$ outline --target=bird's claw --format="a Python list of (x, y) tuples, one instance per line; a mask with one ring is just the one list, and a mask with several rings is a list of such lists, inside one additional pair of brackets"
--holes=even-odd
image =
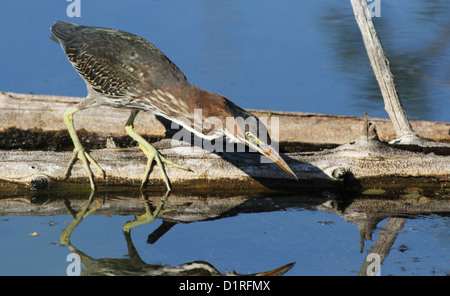
[(97, 169), (100, 175), (104, 178), (106, 177), (106, 173), (91, 156), (87, 153), (83, 147), (77, 147), (73, 150), (73, 154), (70, 160), (66, 169), (65, 176), (65, 180), (66, 180), (70, 177), (72, 168), (78, 159), (81, 160), (90, 180), (90, 184), (92, 189), (95, 190), (94, 175), (91, 170), (90, 165), (91, 164)]
[(149, 144), (147, 145), (143, 144), (139, 144), (139, 146), (144, 153), (148, 159), (144, 177), (141, 184), (141, 189), (145, 186), (147, 182), (152, 169), (153, 162), (155, 161), (160, 171), (162, 177), (167, 187), (168, 191), (171, 191), (171, 187), (170, 182), (165, 170), (163, 163), (174, 166), (174, 167), (188, 171), (193, 171), (188, 168), (174, 163), (166, 159), (159, 151)]

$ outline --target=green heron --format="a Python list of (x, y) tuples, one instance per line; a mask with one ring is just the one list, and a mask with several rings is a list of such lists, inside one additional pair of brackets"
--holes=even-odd
[[(267, 129), (258, 118), (233, 103), (224, 96), (203, 90), (190, 83), (182, 71), (157, 48), (146, 40), (133, 34), (118, 30), (106, 28), (83, 26), (57, 20), (51, 28), (51, 39), (61, 45), (71, 63), (86, 83), (88, 94), (84, 100), (64, 113), (64, 120), (74, 145), (74, 152), (66, 170), (66, 179), (70, 176), (71, 170), (77, 159), (81, 160), (88, 175), (92, 189), (95, 189), (94, 176), (90, 168), (90, 163), (105, 177), (104, 171), (82, 146), (75, 130), (73, 116), (75, 112), (91, 107), (106, 106), (130, 109), (131, 113), (125, 127), (127, 132), (137, 143), (148, 159), (142, 186), (145, 184), (152, 169), (153, 161), (157, 164), (168, 190), (172, 190), (163, 163), (185, 170), (190, 170), (166, 159), (159, 152), (134, 130), (133, 122), (139, 110), (147, 111), (176, 123), (204, 139), (210, 140), (225, 136), (235, 143), (243, 143), (271, 159), (292, 176), (297, 179), (294, 173), (271, 145)], [(202, 110), (202, 119), (206, 121), (211, 118), (218, 119), (222, 124), (209, 124), (211, 128), (192, 126), (195, 110)]]

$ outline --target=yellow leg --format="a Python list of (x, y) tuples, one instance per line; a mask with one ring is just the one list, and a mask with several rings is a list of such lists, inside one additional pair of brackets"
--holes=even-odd
[(141, 149), (148, 158), (146, 169), (143, 180), (141, 186), (142, 187), (145, 185), (152, 170), (153, 161), (155, 161), (159, 169), (165, 183), (169, 192), (171, 188), (168, 176), (167, 175), (163, 163), (165, 163), (184, 170), (190, 171), (190, 169), (176, 164), (168, 160), (161, 155), (157, 149), (156, 149), (137, 133), (134, 129), (134, 121), (138, 111), (133, 110), (130, 115), (125, 128), (129, 136), (138, 142)]
[(61, 233), (60, 238), (62, 245), (70, 245), (70, 237), (75, 228), (81, 223), (83, 219), (99, 208), (103, 204), (100, 202), (95, 206), (91, 209), (90, 207), (94, 198), (95, 191), (93, 189), (89, 196), (88, 200), (80, 211), (76, 212), (70, 207), (70, 203), (67, 201), (65, 201), (65, 206), (71, 216), (72, 216), (73, 220)]
[(169, 209), (163, 210), (164, 205), (166, 201), (170, 194), (170, 191), (167, 191), (163, 197), (160, 201), (156, 209), (152, 213), (149, 202), (146, 199), (143, 193), (141, 193), (141, 196), (145, 202), (145, 213), (141, 215), (137, 216), (135, 220), (126, 222), (122, 228), (123, 232), (130, 233), (131, 229), (132, 229), (140, 225), (146, 224), (154, 221), (159, 215), (164, 213), (164, 212), (173, 210), (174, 209)]
[(105, 172), (90, 155), (86, 152), (79, 139), (76, 133), (74, 125), (73, 116), (75, 112), (80, 110), (76, 107), (66, 111), (64, 114), (64, 122), (69, 132), (71, 138), (74, 144), (74, 148), (72, 157), (68, 164), (65, 174), (65, 179), (70, 178), (72, 168), (78, 158), (81, 160), (90, 180), (91, 189), (95, 190), (94, 177), (89, 164), (95, 165), (94, 166), (105, 179)]

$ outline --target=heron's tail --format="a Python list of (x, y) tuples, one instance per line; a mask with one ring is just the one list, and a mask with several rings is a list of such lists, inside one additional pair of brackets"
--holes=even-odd
[(61, 21), (56, 21), (51, 28), (52, 34), (50, 37), (51, 40), (61, 44), (61, 43), (65, 43), (71, 40), (76, 36), (77, 30), (80, 26), (72, 23)]

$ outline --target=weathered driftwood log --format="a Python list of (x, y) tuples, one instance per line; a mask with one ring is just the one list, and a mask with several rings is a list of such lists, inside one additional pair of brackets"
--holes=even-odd
[[(359, 181), (369, 178), (420, 177), (448, 180), (450, 169), (448, 151), (443, 148), (437, 156), (431, 149), (425, 153), (400, 150), (379, 141), (376, 135), (368, 135), (368, 124), (364, 125), (362, 118), (344, 118), (344, 122), (350, 119), (351, 125), (347, 125), (348, 130), (355, 130), (345, 136), (351, 139), (348, 143), (333, 149), (310, 153), (286, 153), (285, 158), (300, 180), (292, 180), (274, 164), (261, 161), (261, 156), (256, 153), (224, 152), (214, 153), (167, 139), (155, 144), (168, 159), (190, 168), (191, 173), (168, 166), (167, 171), (173, 186), (186, 190), (186, 188), (212, 188), (216, 189), (243, 188), (250, 190), (268, 188), (294, 189), (317, 185), (314, 181), (319, 182), (320, 186), (339, 185), (343, 180), (354, 179)], [(63, 181), (66, 164), (71, 156), (71, 152), (8, 150), (0, 150), (0, 180), (14, 183), (26, 184), (34, 188), (55, 187)], [(62, 113), (71, 105), (77, 102), (77, 98), (10, 94), (4, 92), (0, 98), (0, 126), (24, 129), (35, 127), (48, 131), (65, 129), (61, 119)], [(140, 185), (146, 162), (145, 155), (137, 148), (124, 149), (118, 148), (92, 150), (91, 154), (106, 171), (108, 177), (104, 180), (97, 177), (97, 185), (115, 184)], [(128, 115), (127, 111), (108, 108), (107, 112), (100, 107), (77, 113), (76, 125), (103, 136), (106, 143), (106, 134), (123, 133), (120, 117), (125, 122)], [(302, 127), (302, 119), (308, 120), (317, 115), (297, 116), (291, 113), (275, 113), (271, 112), (271, 116), (279, 116), (280, 141), (298, 141), (302, 134), (316, 135), (328, 129), (323, 125), (315, 131), (311, 131), (315, 123), (319, 127), (323, 121), (328, 121), (327, 125), (332, 126), (329, 116), (319, 116)], [(86, 173), (81, 165), (75, 164), (69, 181), (87, 183)], [(138, 131), (144, 134), (155, 134), (155, 129), (148, 130), (148, 126), (153, 128), (157, 124), (145, 124), (141, 121), (136, 124)], [(441, 124), (423, 123), (423, 126), (434, 126), (441, 130), (442, 139), (446, 140), (448, 136), (449, 124)], [(150, 177), (149, 184), (154, 186), (162, 183), (157, 170)], [(323, 143), (328, 136), (327, 132), (322, 140), (314, 140)], [(155, 120), (145, 114), (146, 121)], [(161, 124), (160, 137), (164, 128)]]
[[(269, 131), (271, 127), (270, 118), (277, 116), (279, 123), (279, 142), (296, 142), (316, 144), (346, 144), (361, 135), (363, 118), (359, 117), (291, 112), (263, 111), (251, 110), (258, 117), (264, 116), (269, 117)], [(68, 135), (62, 119), (64, 112), (83, 99), (83, 98), (46, 95), (23, 94), (0, 92), (0, 134), (12, 128), (20, 130), (36, 130), (40, 132), (56, 132), (63, 131)], [(90, 133), (96, 133), (97, 137), (118, 136), (127, 136), (124, 127), (131, 111), (107, 107), (99, 107), (78, 112), (75, 116), (75, 125), (78, 130), (84, 130)], [(412, 121), (411, 124), (418, 135), (423, 138), (438, 142), (450, 142), (450, 123), (446, 123), (423, 121)], [(166, 128), (149, 113), (141, 112), (136, 118), (135, 127), (138, 132), (149, 137), (164, 137)], [(386, 142), (396, 139), (395, 131), (390, 120), (371, 118), (371, 122), (376, 125), (379, 138)]]
[[(330, 150), (313, 153), (293, 153), (285, 154), (285, 159), (299, 178), (299, 181), (289, 179), (282, 170), (272, 163), (262, 163), (257, 153), (223, 153), (219, 155), (203, 150), (196, 152), (189, 146), (158, 148), (168, 159), (188, 167), (193, 171), (188, 172), (170, 167), (166, 168), (173, 186), (180, 189), (193, 188), (220, 188), (225, 189), (230, 188), (261, 189), (265, 188), (284, 189), (302, 188), (319, 184), (320, 186), (337, 185), (343, 181), (351, 179), (410, 177), (424, 177), (447, 181), (450, 174), (450, 157), (431, 153), (427, 154), (396, 149), (378, 141), (362, 136), (357, 140)], [(4, 150), (0, 152), (0, 180), (25, 184), (37, 188), (45, 188), (63, 183), (66, 162), (71, 156), (71, 152)], [(140, 185), (146, 162), (144, 155), (137, 149), (104, 149), (92, 151), (92, 155), (107, 172), (106, 180), (99, 178), (96, 181), (98, 185), (115, 184)], [(85, 172), (81, 165), (75, 165), (69, 181), (88, 182)], [(162, 184), (157, 169), (151, 174), (149, 184)], [(170, 145), (170, 139), (162, 142)]]
[(389, 62), (385, 54), (371, 17), (367, 2), (366, 0), (350, 0), (354, 13), (356, 21), (360, 29), (365, 47), (375, 76), (378, 82), (384, 101), (386, 110), (393, 124), (398, 137), (397, 143), (415, 143), (421, 142), (417, 135), (414, 131), (408, 120), (407, 115), (403, 108), (395, 83), (394, 78), (389, 66)]

